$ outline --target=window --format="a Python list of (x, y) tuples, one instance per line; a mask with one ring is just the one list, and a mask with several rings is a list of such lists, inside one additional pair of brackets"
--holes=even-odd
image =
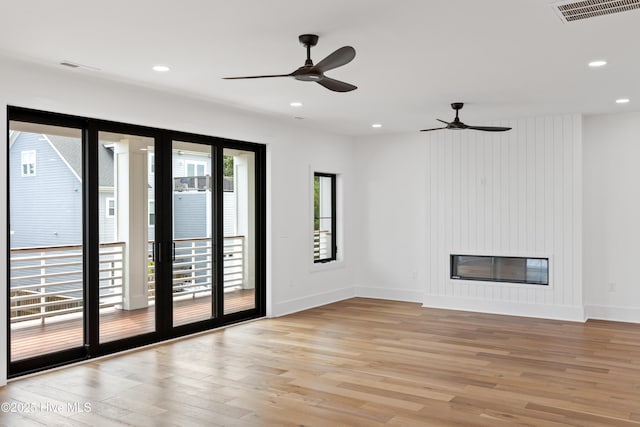
[(548, 258), (505, 257), (493, 256), (451, 255), (451, 278), (456, 279), (489, 281), (544, 285), (548, 285)]
[(151, 226), (155, 226), (155, 201), (153, 200), (149, 200), (148, 203), (148, 225)]
[(186, 161), (185, 166), (186, 176), (190, 177), (195, 176), (206, 176), (207, 166), (206, 162)]
[(116, 217), (115, 216), (115, 200), (113, 197), (109, 197), (105, 199), (105, 217), (110, 218)]
[(337, 257), (336, 232), (336, 174), (316, 173), (314, 175), (314, 219), (313, 239), (314, 261), (316, 263), (334, 261)]
[(29, 150), (27, 151), (21, 151), (21, 176), (36, 176), (36, 150)]

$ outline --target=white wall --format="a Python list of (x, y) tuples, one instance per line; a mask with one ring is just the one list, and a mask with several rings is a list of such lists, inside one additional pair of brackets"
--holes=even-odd
[(357, 148), (359, 186), (358, 196), (363, 214), (359, 224), (361, 239), (361, 261), (357, 282), (357, 295), (408, 301), (423, 302), (426, 290), (424, 286), (428, 269), (425, 263), (426, 237), (425, 221), (426, 213), (426, 144), (423, 134), (386, 135), (358, 139)]
[[(358, 282), (358, 295), (382, 295), (414, 300), (421, 294), (425, 306), (579, 320), (583, 320), (582, 299), (582, 245), (581, 241), (582, 179), (581, 117), (576, 115), (524, 119), (500, 124), (514, 127), (509, 133), (457, 132), (453, 131), (395, 135), (360, 139), (357, 144), (362, 192), (362, 209), (366, 214), (361, 229), (363, 256)], [(551, 262), (550, 286), (519, 285), (453, 280), (449, 279), (449, 257), (451, 253), (549, 257)]]
[[(348, 231), (358, 217), (358, 206), (352, 202), (355, 184), (353, 147), (349, 138), (302, 128), (296, 121), (262, 115), (126, 84), (102, 79), (81, 71), (42, 67), (0, 57), (0, 117), (6, 118), (6, 106), (10, 105), (216, 136), (267, 144), (267, 174), (268, 248), (267, 285), (269, 289), (268, 315), (276, 315), (353, 296), (353, 283), (358, 253), (358, 235)], [(345, 260), (330, 270), (313, 268), (310, 242), (312, 231), (311, 212), (308, 203), (312, 193), (309, 171), (313, 167), (341, 174)], [(6, 282), (6, 263), (0, 261), (0, 275), (3, 279), (0, 294), (0, 385), (6, 381)], [(0, 241), (6, 242), (6, 174), (0, 174)], [(1, 137), (3, 147), (0, 151), (0, 170), (6, 170), (6, 140)], [(0, 135), (7, 135), (6, 120), (0, 121)], [(6, 246), (0, 244), (0, 259), (6, 260)]]
[(640, 322), (640, 276), (638, 269), (640, 250), (640, 113), (588, 116), (584, 118), (584, 266), (585, 306), (587, 317), (614, 320)]
[[(267, 144), (268, 314), (276, 316), (357, 295), (420, 302), (426, 306), (578, 320), (588, 317), (640, 321), (640, 287), (636, 284), (634, 267), (640, 233), (640, 170), (636, 163), (640, 156), (640, 114), (588, 117), (583, 121), (579, 115), (549, 116), (499, 123), (515, 128), (504, 134), (446, 131), (375, 136), (352, 139), (302, 128), (297, 122), (243, 111), (194, 99), (95, 78), (87, 73), (36, 66), (0, 58), (0, 116), (6, 117), (6, 104), (243, 140)], [(550, 287), (455, 281), (448, 278), (450, 252), (550, 257), (551, 262)], [(339, 261), (328, 265), (312, 264), (312, 172), (338, 173)], [(0, 240), (6, 242), (6, 174), (0, 174)], [(1, 283), (0, 330), (6, 332), (6, 283)], [(6, 337), (0, 332), (0, 358), (6, 356)], [(0, 386), (6, 379), (6, 360), (0, 360)], [(0, 151), (0, 169), (6, 170), (6, 146)], [(6, 120), (0, 120), (0, 135), (6, 135)], [(6, 278), (6, 263), (0, 262), (0, 276)], [(0, 259), (6, 259), (6, 245), (0, 245)]]

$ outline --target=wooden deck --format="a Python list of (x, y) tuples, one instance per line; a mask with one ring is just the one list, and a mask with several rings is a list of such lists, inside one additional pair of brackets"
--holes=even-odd
[[(31, 322), (26, 326), (19, 323), (12, 325), (11, 336), (11, 360), (18, 360), (69, 348), (81, 346), (83, 342), (82, 314), (77, 314), (48, 318), (44, 324)], [(100, 342), (106, 342), (155, 331), (155, 305), (150, 307), (131, 311), (110, 308), (103, 311), (100, 316)], [(211, 296), (182, 300), (174, 302), (174, 324), (179, 325), (210, 318), (211, 308)], [(255, 307), (254, 290), (238, 290), (224, 293), (225, 314), (237, 312)]]
[[(601, 321), (571, 322), (423, 308), (421, 304), (356, 298), (272, 319), (263, 319), (228, 328), (9, 382), (0, 392), (0, 401), (32, 404), (21, 412), (0, 414), (0, 424), (14, 425), (185, 426), (218, 426), (257, 427), (270, 426), (432, 427), (455, 426), (482, 427), (544, 426), (553, 427), (639, 426), (640, 418), (640, 325)], [(56, 412), (47, 409), (46, 403), (67, 409)]]

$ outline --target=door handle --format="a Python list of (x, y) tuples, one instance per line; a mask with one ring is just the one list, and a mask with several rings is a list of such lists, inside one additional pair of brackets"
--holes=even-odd
[(154, 254), (156, 262), (160, 263), (163, 261), (162, 258), (162, 246), (161, 242), (156, 242), (154, 246), (155, 249)]

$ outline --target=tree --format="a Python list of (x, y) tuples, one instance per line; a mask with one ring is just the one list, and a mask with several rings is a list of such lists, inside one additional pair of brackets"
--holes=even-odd
[(223, 156), (223, 176), (228, 177), (233, 177), (234, 175), (234, 160), (233, 156)]

